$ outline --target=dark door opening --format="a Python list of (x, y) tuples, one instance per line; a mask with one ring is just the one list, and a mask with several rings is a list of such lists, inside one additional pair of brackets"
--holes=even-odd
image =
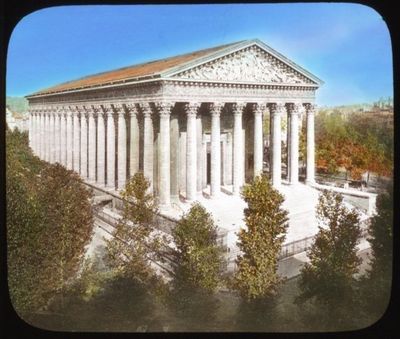
[(207, 152), (207, 184), (208, 186), (211, 182), (211, 153), (209, 152)]

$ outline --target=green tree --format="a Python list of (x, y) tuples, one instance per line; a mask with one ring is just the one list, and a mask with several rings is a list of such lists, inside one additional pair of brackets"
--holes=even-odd
[(172, 291), (169, 297), (169, 304), (181, 319), (184, 319), (188, 330), (200, 329), (208, 324), (213, 319), (218, 306), (218, 301), (215, 297), (214, 293), (221, 282), (221, 271), (223, 262), (222, 249), (217, 242), (217, 229), (211, 215), (198, 203), (194, 203), (189, 210), (179, 221), (173, 231), (173, 237), (176, 248), (174, 256), (174, 271), (172, 283)]
[(325, 320), (333, 326), (343, 326), (349, 318), (350, 311), (354, 305), (355, 274), (361, 261), (357, 254), (357, 246), (361, 233), (358, 214), (355, 210), (349, 211), (343, 203), (343, 197), (339, 194), (326, 190), (320, 195), (317, 210), (317, 217), (319, 224), (319, 231), (311, 248), (308, 253), (310, 261), (302, 268), (299, 282), (300, 294), (295, 301), (300, 304), (306, 301), (315, 301), (318, 307), (318, 314), (321, 321)]
[(371, 245), (371, 254), (372, 258), (370, 263), (370, 267), (361, 279), (361, 287), (362, 291), (361, 300), (363, 300), (362, 306), (368, 314), (372, 317), (374, 321), (382, 315), (388, 305), (389, 301), (392, 283), (392, 275), (393, 237), (393, 212), (394, 208), (393, 201), (393, 183), (389, 183), (386, 191), (378, 195), (376, 205), (376, 215), (371, 218), (371, 222), (369, 228), (369, 236), (368, 240)]
[(113, 237), (106, 241), (107, 257), (106, 259), (109, 266), (119, 274), (130, 278), (138, 283), (147, 284), (158, 280), (154, 269), (151, 264), (159, 259), (158, 254), (163, 244), (166, 239), (156, 234), (154, 224), (154, 216), (157, 211), (157, 206), (152, 194), (149, 192), (150, 182), (144, 177), (143, 173), (138, 172), (127, 182), (125, 188), (121, 194), (123, 201), (123, 211), (122, 216), (113, 233)]
[(285, 238), (287, 228), (288, 212), (280, 207), (284, 201), (283, 196), (276, 190), (271, 185), (267, 177), (263, 175), (255, 178), (251, 185), (244, 186), (242, 196), (248, 205), (244, 212), (247, 229), (240, 229), (238, 246), (243, 254), (238, 256), (236, 261), (238, 268), (233, 280), (233, 288), (238, 291), (243, 298), (248, 301), (264, 299), (275, 295), (281, 280), (277, 273), (278, 263), (278, 256)]
[(181, 219), (173, 230), (173, 236), (176, 247), (176, 252), (175, 256), (176, 264), (174, 268), (174, 284), (177, 289), (186, 288), (194, 290), (199, 289), (211, 292), (215, 291), (220, 281), (220, 276), (222, 264), (222, 249), (217, 243), (217, 229), (211, 216), (199, 203), (195, 203), (185, 215)]
[(6, 131), (7, 150), (7, 174), (6, 178), (7, 196), (7, 225), (8, 279), (11, 300), (16, 310), (23, 318), (28, 319), (36, 312), (48, 306), (50, 301), (59, 294), (63, 293), (76, 275), (83, 260), (85, 247), (91, 239), (92, 231), (92, 211), (90, 201), (91, 195), (77, 175), (57, 164), (53, 165), (41, 161), (33, 155), (28, 145), (27, 133)]

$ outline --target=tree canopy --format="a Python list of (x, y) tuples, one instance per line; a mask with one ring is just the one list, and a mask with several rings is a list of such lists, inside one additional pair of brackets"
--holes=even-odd
[(316, 130), (316, 165), (318, 170), (324, 172), (332, 174), (337, 173), (340, 168), (344, 168), (350, 175), (354, 179), (360, 179), (363, 173), (369, 171), (385, 176), (390, 176), (393, 168), (393, 122), (388, 118), (380, 119), (375, 115), (370, 115), (366, 113), (353, 113), (346, 117), (337, 111), (330, 114), (324, 111), (320, 111), (315, 120)]
[(11, 299), (17, 312), (25, 316), (47, 307), (50, 300), (58, 294), (63, 292), (70, 282), (76, 275), (83, 260), (85, 247), (91, 240), (93, 220), (90, 200), (91, 194), (83, 184), (78, 175), (58, 164), (49, 164), (40, 160), (34, 155), (29, 147), (27, 134), (16, 131), (6, 130), (7, 152), (7, 174), (6, 178), (7, 216), (8, 278)]
[(211, 215), (198, 203), (194, 203), (190, 209), (179, 221), (173, 231), (173, 236), (176, 247), (176, 252), (175, 257), (176, 261), (174, 282), (175, 288), (182, 289), (203, 290), (209, 292), (213, 292), (219, 284), (222, 265), (222, 249), (217, 242), (217, 229)]
[(299, 285), (301, 292), (297, 300), (298, 304), (309, 300), (317, 302), (325, 313), (320, 316), (326, 315), (329, 319), (334, 315), (335, 321), (345, 320), (346, 314), (342, 313), (344, 306), (351, 307), (354, 302), (355, 273), (357, 273), (361, 261), (357, 254), (357, 246), (361, 233), (358, 213), (354, 210), (350, 210), (344, 205), (342, 195), (326, 190), (320, 195), (317, 210), (317, 217), (319, 224), (319, 231), (316, 236), (313, 244), (308, 252), (309, 262), (305, 264), (301, 270)]
[(288, 212), (280, 207), (285, 199), (277, 190), (272, 187), (270, 182), (266, 176), (257, 176), (251, 184), (244, 187), (242, 196), (248, 206), (244, 211), (246, 227), (248, 229), (241, 229), (238, 236), (239, 237), (238, 246), (242, 253), (237, 259), (237, 271), (234, 277), (233, 286), (240, 294), (244, 299), (249, 301), (263, 299), (270, 297), (275, 295), (281, 280), (277, 273), (278, 262), (278, 258), (282, 245), (284, 241), (288, 224)]
[(122, 216), (113, 233), (113, 237), (106, 241), (107, 257), (107, 262), (109, 266), (122, 276), (132, 279), (141, 284), (147, 284), (158, 280), (155, 270), (151, 263), (158, 258), (157, 254), (165, 239), (155, 235), (154, 216), (157, 210), (157, 205), (152, 195), (148, 190), (151, 185), (141, 172), (137, 172), (127, 183), (121, 194), (123, 201), (123, 207)]

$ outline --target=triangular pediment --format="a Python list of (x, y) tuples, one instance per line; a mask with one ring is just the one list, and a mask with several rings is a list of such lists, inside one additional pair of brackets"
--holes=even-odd
[(303, 84), (312, 85), (316, 85), (317, 83), (291, 66), (257, 45), (252, 45), (244, 48), (196, 65), (192, 65), (184, 70), (182, 70), (170, 75), (174, 78), (193, 80), (236, 82), (290, 84), (299, 85)]

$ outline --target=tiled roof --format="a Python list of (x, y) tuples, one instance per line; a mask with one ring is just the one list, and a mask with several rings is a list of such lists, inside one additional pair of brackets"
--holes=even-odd
[(159, 60), (152, 61), (105, 72), (92, 75), (57, 85), (34, 93), (28, 96), (44, 95), (48, 94), (83, 88), (99, 86), (125, 80), (147, 77), (156, 75), (170, 68), (175, 67), (216, 52), (233, 45), (241, 43), (242, 42), (236, 42), (234, 43), (228, 44), (189, 53)]

